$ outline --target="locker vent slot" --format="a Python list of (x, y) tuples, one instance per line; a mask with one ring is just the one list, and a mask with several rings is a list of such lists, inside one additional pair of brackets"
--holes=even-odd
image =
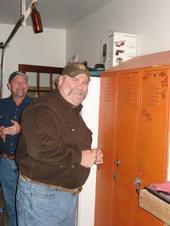
[(126, 82), (121, 83), (120, 89), (119, 92), (120, 97), (120, 101), (125, 104), (133, 104), (135, 101), (136, 97), (135, 93), (134, 82), (132, 81), (127, 80)]
[(104, 95), (103, 93), (104, 97), (104, 102), (109, 102), (107, 103), (113, 102), (113, 90), (111, 86), (111, 84), (109, 81), (105, 83), (103, 87), (104, 89)]
[(147, 106), (160, 106), (162, 101), (163, 100), (167, 98), (167, 92), (168, 80), (168, 76), (166, 71), (158, 71), (160, 72), (146, 73), (143, 78), (144, 78), (145, 98)]
[(161, 88), (160, 83), (155, 83), (157, 82), (150, 84), (148, 84), (148, 85), (146, 89), (147, 89), (146, 96), (147, 94), (146, 98), (148, 107), (149, 106), (159, 106), (161, 102)]

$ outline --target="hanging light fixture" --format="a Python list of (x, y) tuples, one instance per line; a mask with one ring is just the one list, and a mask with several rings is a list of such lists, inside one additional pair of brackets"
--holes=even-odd
[(43, 32), (43, 28), (41, 19), (40, 14), (37, 9), (36, 6), (37, 3), (33, 3), (32, 6), (31, 16), (32, 20), (33, 28), (34, 32), (37, 33)]

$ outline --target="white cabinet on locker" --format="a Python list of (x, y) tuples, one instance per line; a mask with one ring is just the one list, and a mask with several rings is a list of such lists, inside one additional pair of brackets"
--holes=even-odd
[[(100, 78), (98, 77), (91, 77), (91, 82), (90, 80), (88, 95), (83, 103), (82, 116), (88, 127), (93, 133), (93, 137), (92, 148), (96, 148), (97, 146), (98, 134), (98, 120), (99, 104), (100, 82)], [(80, 226), (94, 226), (94, 216), (95, 200), (96, 178), (96, 166), (93, 166), (91, 169), (90, 175), (88, 179), (83, 187), (83, 189), (79, 196), (78, 218), (77, 225)]]

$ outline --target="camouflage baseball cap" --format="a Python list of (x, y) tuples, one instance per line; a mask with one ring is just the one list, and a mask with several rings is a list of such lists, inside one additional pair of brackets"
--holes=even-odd
[(71, 63), (67, 65), (66, 65), (62, 72), (62, 75), (67, 75), (73, 77), (80, 74), (84, 74), (87, 75), (87, 76), (90, 80), (90, 74), (87, 68), (84, 64), (77, 62), (73, 62), (75, 63)]
[(22, 72), (18, 71), (16, 71), (11, 74), (10, 75), (8, 79), (8, 82), (10, 82), (18, 75), (23, 77), (27, 80), (28, 80), (28, 76)]

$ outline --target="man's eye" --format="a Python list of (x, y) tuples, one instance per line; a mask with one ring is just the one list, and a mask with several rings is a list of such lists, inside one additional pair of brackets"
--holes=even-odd
[(77, 82), (78, 80), (79, 79), (73, 78), (72, 79), (73, 81)]
[(90, 82), (86, 81), (82, 83), (85, 85), (88, 85), (89, 83)]

